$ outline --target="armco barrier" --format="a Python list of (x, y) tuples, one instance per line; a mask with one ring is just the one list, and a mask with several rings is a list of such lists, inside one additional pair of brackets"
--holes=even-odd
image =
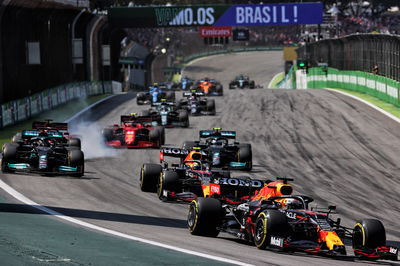
[(310, 68), (307, 77), (307, 84), (309, 88), (338, 88), (361, 92), (376, 97), (384, 101), (400, 107), (400, 82), (390, 79), (386, 77), (360, 71), (352, 71), (340, 70), (332, 68), (328, 68), (325, 70), (319, 67), (313, 67), (315, 68)]
[(0, 128), (17, 123), (18, 122), (27, 119), (44, 111), (52, 109), (71, 100), (78, 98), (85, 98), (88, 96), (109, 93), (113, 93), (111, 81), (98, 81), (94, 82), (79, 82), (66, 84), (37, 93), (31, 96), (2, 104), (0, 110)]

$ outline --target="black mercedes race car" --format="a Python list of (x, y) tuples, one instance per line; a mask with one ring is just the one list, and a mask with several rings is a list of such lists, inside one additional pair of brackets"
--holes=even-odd
[(84, 155), (77, 142), (73, 139), (69, 139), (64, 143), (62, 140), (63, 136), (60, 132), (54, 131), (24, 130), (21, 134), (20, 139), (15, 142), (9, 143), (5, 143), (2, 150), (1, 169), (3, 173), (21, 171), (30, 172), (34, 172), (42, 174), (64, 174), (79, 177), (83, 176), (84, 172)]
[(309, 204), (314, 199), (303, 195), (292, 195), (292, 187), (287, 182), (288, 178), (281, 178), (283, 182), (270, 182), (249, 199), (239, 204), (231, 204), (212, 197), (205, 198), (199, 197), (191, 202), (188, 218), (188, 225), (190, 234), (215, 237), (221, 232), (226, 232), (250, 243), (254, 243), (259, 249), (268, 249), (292, 252), (299, 251), (314, 254), (341, 256), (346, 255), (345, 240), (351, 241), (355, 256), (361, 259), (373, 260), (382, 259), (397, 260), (399, 248), (386, 245), (386, 236), (384, 226), (378, 219), (364, 219), (357, 222), (353, 228), (342, 227), (340, 218), (334, 219), (330, 216), (337, 207), (331, 206), (325, 210), (309, 208)]
[(195, 90), (191, 92), (184, 92), (183, 95), (184, 98), (180, 99), (177, 104), (177, 108), (186, 110), (192, 115), (214, 115), (216, 114), (215, 105), (215, 100), (213, 99), (204, 98), (205, 94), (201, 92), (196, 92), (196, 90)]
[[(158, 197), (162, 200), (169, 201), (176, 201), (176, 200), (189, 202), (198, 197), (206, 197), (210, 196), (217, 197), (224, 202), (239, 203), (243, 201), (242, 196), (246, 196), (250, 193), (263, 187), (263, 180), (253, 180), (248, 177), (231, 177), (230, 172), (225, 170), (213, 170), (208, 162), (202, 160), (203, 151), (195, 149), (191, 151), (177, 148), (163, 148), (160, 152), (160, 160), (163, 164), (144, 164), (141, 169), (140, 178), (140, 186), (142, 191), (147, 192), (157, 192)], [(180, 163), (174, 164), (170, 168), (164, 160), (164, 156), (168, 156), (175, 157), (180, 159)]]
[(165, 99), (161, 99), (163, 100), (157, 103), (153, 103), (151, 109), (143, 111), (141, 114), (143, 116), (150, 116), (153, 122), (160, 126), (169, 127), (189, 127), (189, 116), (187, 110), (177, 109), (177, 108), (174, 102), (165, 101)]
[(256, 86), (254, 80), (250, 80), (249, 77), (249, 76), (241, 74), (241, 75), (236, 76), (234, 80), (232, 80), (229, 84), (229, 89), (235, 89), (237, 88), (242, 89), (247, 88), (254, 89)]
[(193, 147), (198, 147), (205, 152), (207, 160), (210, 161), (213, 168), (222, 168), (234, 170), (241, 170), (250, 171), (252, 168), (252, 151), (251, 144), (243, 143), (244, 144), (234, 141), (233, 144), (230, 140), (236, 139), (236, 131), (224, 131), (219, 128), (215, 128), (211, 130), (203, 130), (199, 131), (200, 141), (185, 141), (182, 147), (189, 150)]

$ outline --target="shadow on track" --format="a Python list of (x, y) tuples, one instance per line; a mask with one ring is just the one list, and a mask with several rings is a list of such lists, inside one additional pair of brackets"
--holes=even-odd
[[(50, 209), (63, 215), (75, 218), (91, 219), (108, 221), (128, 223), (149, 225), (166, 227), (179, 228), (187, 228), (186, 220), (165, 218), (125, 214), (86, 210), (66, 208), (55, 207), (49, 206), (42, 206), (49, 209)], [(0, 203), (0, 212), (7, 213), (5, 212), (14, 213), (43, 214), (48, 216), (48, 214), (30, 205), (20, 204), (4, 203)]]

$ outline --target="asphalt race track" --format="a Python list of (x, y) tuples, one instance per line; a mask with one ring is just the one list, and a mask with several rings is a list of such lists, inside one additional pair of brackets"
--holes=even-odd
[[(246, 73), (259, 84), (268, 84), (272, 77), (282, 70), (282, 52), (253, 52), (221, 56), (215, 56), (197, 61), (186, 68), (185, 75), (196, 78), (208, 76), (223, 81), (225, 89), (223, 97), (216, 97), (217, 116), (213, 117), (191, 117), (189, 129), (167, 129), (166, 141), (167, 145), (181, 145), (183, 141), (197, 139), (199, 130), (217, 126), (229, 130), (237, 130), (239, 141), (252, 143), (254, 168), (249, 176), (272, 179), (276, 176), (293, 177), (296, 192), (314, 197), (319, 206), (336, 205), (344, 224), (351, 227), (358, 218), (380, 218), (385, 225), (388, 239), (395, 245), (400, 246), (400, 206), (399, 202), (400, 180), (400, 125), (371, 108), (353, 99), (330, 91), (318, 90), (272, 90), (268, 89), (240, 90), (228, 90), (228, 83), (236, 74)], [(258, 265), (363, 265), (367, 262), (355, 260), (350, 250), (347, 258), (335, 259), (298, 253), (290, 254), (262, 251), (253, 246), (244, 244), (228, 235), (222, 234), (216, 239), (191, 236), (186, 228), (187, 205), (163, 203), (153, 194), (141, 192), (139, 188), (139, 169), (144, 162), (158, 163), (158, 150), (117, 150), (102, 148), (99, 142), (101, 128), (119, 121), (120, 114), (138, 111), (147, 107), (137, 107), (134, 97), (122, 95), (105, 102), (84, 117), (85, 123), (77, 120), (73, 123), (82, 137), (86, 157), (86, 176), (81, 179), (65, 177), (50, 177), (31, 175), (4, 175), (2, 179), (18, 191), (39, 204), (53, 208), (62, 213), (109, 229), (175, 246)], [(399, 265), (398, 262), (372, 262), (372, 264)]]

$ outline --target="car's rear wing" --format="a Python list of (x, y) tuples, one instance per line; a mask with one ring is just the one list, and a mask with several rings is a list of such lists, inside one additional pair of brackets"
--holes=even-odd
[(217, 137), (223, 137), (231, 139), (235, 139), (236, 137), (236, 131), (226, 131), (208, 130), (200, 130), (199, 132), (199, 136), (200, 138)]
[[(192, 96), (193, 92), (183, 92), (183, 97), (188, 97)], [(198, 96), (204, 96), (206, 95), (202, 92), (195, 92), (195, 95)]]
[(68, 123), (55, 122), (45, 121), (34, 121), (32, 124), (32, 129), (49, 129), (63, 130), (67, 131), (68, 129)]
[(21, 134), (22, 138), (27, 139), (29, 139), (35, 137), (45, 137), (62, 138), (63, 136), (64, 135), (60, 132), (56, 131), (40, 132), (39, 130), (23, 130)]
[(160, 149), (160, 160), (161, 158), (161, 154), (164, 156), (166, 156), (178, 158), (184, 158), (189, 154), (190, 150), (186, 149), (178, 148), (171, 148), (165, 147)]
[(121, 121), (121, 123), (131, 122), (138, 123), (142, 123), (151, 122), (153, 121), (153, 117), (149, 115), (150, 116), (144, 116), (126, 115), (121, 115), (120, 119)]
[(171, 106), (175, 105), (175, 103), (170, 101), (160, 101), (162, 102), (157, 102), (150, 104), (153, 106), (163, 106), (161, 105)]

